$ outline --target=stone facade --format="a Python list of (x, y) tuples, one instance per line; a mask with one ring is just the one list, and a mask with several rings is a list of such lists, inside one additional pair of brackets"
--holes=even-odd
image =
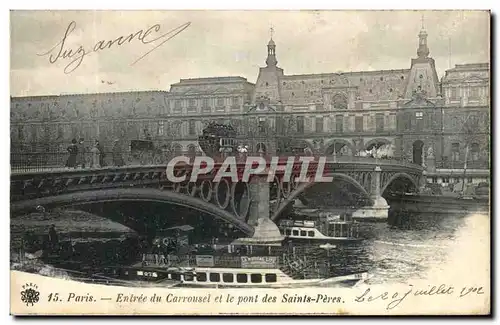
[[(11, 139), (13, 151), (63, 150), (73, 138), (98, 139), (107, 147), (116, 138), (126, 143), (134, 139), (142, 139), (147, 132), (158, 143), (169, 143), (177, 152), (198, 151), (197, 138), (207, 121), (231, 123), (237, 130), (243, 144), (248, 144), (253, 151), (264, 148), (268, 152), (275, 152), (281, 139), (299, 139), (317, 153), (351, 155), (375, 145), (391, 143), (395, 145), (395, 155), (435, 169), (463, 168), (466, 159), (473, 168), (488, 168), (490, 104), (489, 93), (489, 64), (465, 64), (446, 71), (446, 75), (440, 81), (427, 44), (427, 33), (423, 29), (419, 35), (417, 55), (406, 69), (297, 75), (286, 75), (283, 68), (278, 67), (276, 42), (271, 39), (267, 46), (266, 66), (261, 68), (255, 84), (242, 77), (224, 77), (184, 79), (170, 87), (170, 91), (148, 91), (11, 98)], [(469, 132), (473, 127), (480, 132)]]

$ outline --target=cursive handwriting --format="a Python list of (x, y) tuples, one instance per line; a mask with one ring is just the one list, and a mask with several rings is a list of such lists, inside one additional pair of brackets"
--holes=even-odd
[(52, 64), (64, 59), (70, 59), (69, 63), (64, 67), (64, 72), (68, 74), (76, 70), (82, 63), (85, 57), (93, 53), (109, 49), (113, 47), (118, 47), (126, 43), (130, 43), (134, 40), (138, 40), (143, 44), (149, 44), (158, 41), (160, 42), (151, 49), (131, 63), (132, 66), (168, 41), (183, 31), (191, 25), (190, 21), (157, 36), (161, 31), (161, 24), (156, 24), (150, 27), (146, 30), (142, 29), (126, 36), (120, 36), (112, 40), (101, 40), (94, 44), (93, 48), (86, 48), (82, 45), (72, 48), (67, 48), (68, 38), (77, 26), (74, 20), (68, 24), (62, 39), (50, 49), (46, 52), (37, 54), (39, 56), (48, 56), (48, 61)]
[(411, 287), (406, 293), (402, 293), (396, 292), (391, 295), (387, 291), (377, 295), (377, 294), (374, 295), (370, 294), (371, 289), (367, 288), (363, 294), (355, 298), (355, 302), (371, 302), (377, 300), (391, 300), (387, 307), (387, 311), (396, 307), (411, 293), (413, 289)]
[(436, 286), (429, 286), (425, 289), (416, 289), (410, 283), (408, 291), (402, 292), (395, 292), (391, 294), (387, 291), (380, 294), (371, 294), (371, 289), (367, 288), (364, 293), (354, 299), (355, 302), (370, 302), (379, 300), (390, 301), (386, 307), (387, 311), (393, 309), (402, 303), (407, 297), (411, 295), (416, 296), (424, 296), (447, 295), (452, 295), (454, 292), (454, 287), (443, 284)]
[(471, 294), (475, 293), (478, 295), (482, 295), (484, 294), (483, 287), (463, 287), (460, 293), (459, 297), (461, 298), (469, 294)]

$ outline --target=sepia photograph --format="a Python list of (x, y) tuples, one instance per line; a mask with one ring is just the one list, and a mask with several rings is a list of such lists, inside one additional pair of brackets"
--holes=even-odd
[(342, 315), (490, 315), (490, 245), (491, 131), (490, 12), (486, 10), (311, 10), (279, 11), (155, 10), (141, 11), (119, 10), (10, 10), (10, 310), (12, 315)]

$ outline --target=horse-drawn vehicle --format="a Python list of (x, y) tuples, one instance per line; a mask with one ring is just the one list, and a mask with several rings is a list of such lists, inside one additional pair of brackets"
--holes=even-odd
[(218, 155), (222, 153), (230, 153), (234, 154), (237, 150), (236, 131), (231, 125), (221, 124), (215, 123), (210, 123), (203, 129), (202, 134), (198, 138), (199, 145), (205, 154), (212, 157)]
[(130, 145), (130, 153), (129, 162), (132, 164), (146, 165), (149, 164), (160, 164), (165, 163), (166, 156), (169, 150), (166, 145), (159, 147), (151, 140), (131, 140)]

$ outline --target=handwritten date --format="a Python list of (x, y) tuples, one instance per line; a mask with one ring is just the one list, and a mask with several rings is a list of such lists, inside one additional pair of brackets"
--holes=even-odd
[(396, 291), (391, 293), (392, 292), (387, 291), (380, 293), (372, 293), (371, 289), (367, 288), (361, 295), (355, 297), (354, 301), (360, 303), (364, 303), (376, 301), (387, 301), (388, 303), (386, 307), (387, 311), (393, 309), (400, 305), (403, 301), (408, 299), (408, 297), (413, 296), (417, 297), (420, 296), (450, 296), (455, 294), (460, 298), (473, 294), (482, 295), (484, 292), (482, 287), (464, 287), (459, 291), (455, 292), (455, 288), (444, 284), (429, 286), (426, 288), (415, 288), (410, 284), (407, 291), (401, 292)]

